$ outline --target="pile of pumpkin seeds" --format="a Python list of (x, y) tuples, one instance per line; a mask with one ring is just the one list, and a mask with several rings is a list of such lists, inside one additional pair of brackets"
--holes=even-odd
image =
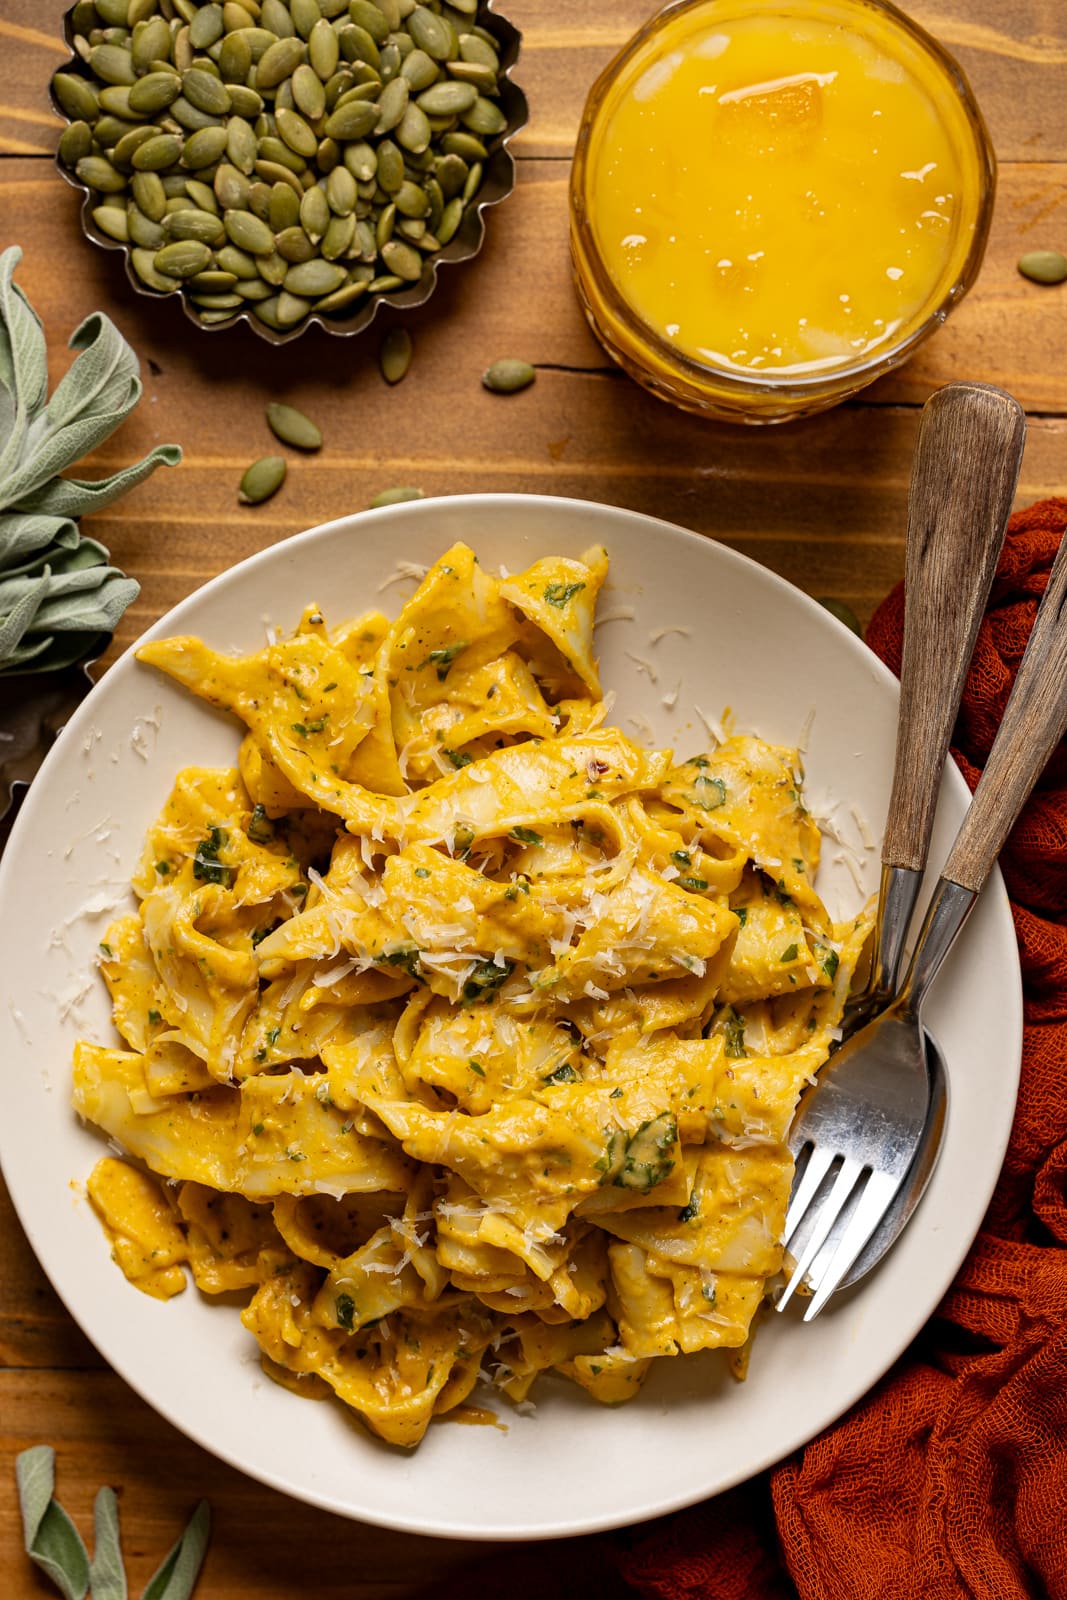
[(245, 309), (273, 330), (292, 330), (312, 312), (344, 315), (361, 299), (416, 284), (434, 255), (452, 239), (479, 189), (489, 148), (508, 125), (498, 102), (500, 70), (497, 41), (477, 23), (479, 0), (243, 0), (198, 4), (193, 0), (79, 0), (71, 16), (79, 62), (54, 74), (53, 94), (70, 121), (59, 143), (60, 158), (93, 193), (93, 220), (103, 233), (130, 246), (133, 269), (146, 288), (164, 293), (182, 289), (204, 324), (224, 323)]

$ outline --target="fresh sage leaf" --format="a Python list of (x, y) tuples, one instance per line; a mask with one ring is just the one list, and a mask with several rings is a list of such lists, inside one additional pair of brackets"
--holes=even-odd
[(48, 1576), (67, 1600), (84, 1600), (88, 1590), (90, 1574), (89, 1559), (83, 1542), (68, 1515), (53, 1497), (55, 1451), (49, 1446), (38, 1446), (22, 1452), (16, 1459), (16, 1471), (26, 1553)]
[(210, 1533), (210, 1509), (206, 1500), (202, 1500), (196, 1508), (186, 1528), (151, 1579), (143, 1594), (142, 1600), (187, 1600), (192, 1593), (203, 1562)]
[(106, 1485), (98, 1491), (94, 1504), (94, 1548), (90, 1569), (90, 1586), (93, 1600), (127, 1600), (128, 1591), (121, 1551), (117, 1502), (114, 1490)]
[(60, 475), (116, 431), (142, 393), (138, 359), (115, 325), (102, 313), (91, 314), (69, 340), (78, 357), (48, 400), (45, 338), (41, 323), (13, 279), (22, 251), (10, 246), (0, 257), (0, 675), (58, 670), (83, 658), (116, 624), (140, 587), (109, 564), (108, 551), (95, 540), (82, 538), (75, 518), (106, 506), (163, 463), (177, 464), (182, 455), (177, 446), (159, 445), (141, 461), (100, 481), (84, 481)]

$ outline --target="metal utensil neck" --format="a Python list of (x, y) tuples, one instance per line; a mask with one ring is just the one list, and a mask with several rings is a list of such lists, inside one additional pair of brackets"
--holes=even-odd
[(909, 968), (900, 989), (900, 1004), (918, 1019), (926, 993), (964, 925), (978, 897), (974, 891), (943, 878), (939, 881), (923, 922)]

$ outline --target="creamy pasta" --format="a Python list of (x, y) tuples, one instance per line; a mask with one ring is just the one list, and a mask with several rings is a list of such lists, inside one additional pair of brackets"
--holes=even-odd
[(784, 1141), (797, 1097), (829, 1054), (870, 919), (833, 924), (814, 887), (821, 836), (803, 801), (799, 754), (739, 735), (678, 764), (670, 751), (641, 749), (608, 721), (593, 651), (593, 621), (607, 554), (539, 560), (517, 577), (491, 577), (460, 543), (435, 563), (394, 622), (376, 612), (334, 626), (310, 606), (292, 636), (236, 659), (187, 637), (146, 644), (139, 655), (245, 725), (234, 769), (186, 768), (149, 833), (133, 885), (138, 907), (109, 928), (99, 958), (122, 1048), (80, 1042), (74, 1061), (74, 1106), (131, 1157), (101, 1159), (87, 1185), (123, 1272), (142, 1291), (166, 1299), (193, 1279), (203, 1293), (247, 1292), (243, 1319), (271, 1374), (303, 1393), (335, 1393), (390, 1443), (415, 1445), (431, 1420), (465, 1406), (480, 1376), (521, 1404), (542, 1372), (560, 1373), (608, 1404), (632, 1397), (656, 1360), (720, 1346), (741, 1363), (768, 1283), (777, 1273), (793, 1163)]

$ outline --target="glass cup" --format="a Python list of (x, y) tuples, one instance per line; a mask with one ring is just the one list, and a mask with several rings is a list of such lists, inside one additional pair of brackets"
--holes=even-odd
[[(969, 84), (952, 56), (888, 0), (674, 0), (640, 29), (595, 82), (584, 110), (571, 177), (571, 245), (577, 288), (589, 322), (611, 357), (654, 394), (688, 410), (739, 423), (771, 423), (809, 415), (835, 405), (902, 363), (941, 323), (975, 280), (984, 253), (994, 201), (996, 169), (991, 140)], [(911, 148), (920, 123), (941, 160), (910, 171), (890, 171), (892, 154)], [(833, 191), (831, 234), (821, 243), (818, 197), (825, 181)], [(802, 313), (837, 300), (839, 328)], [(796, 245), (774, 234), (774, 218), (797, 217)], [(762, 342), (745, 325), (761, 306), (769, 336)], [(867, 322), (848, 324), (853, 298), (866, 300)], [(771, 77), (751, 83), (746, 64), (769, 63)], [(684, 313), (671, 321), (671, 294), (680, 282)], [(792, 331), (794, 348), (775, 340), (778, 321)], [(766, 240), (747, 202), (772, 224)], [(678, 68), (676, 107), (665, 99)], [(862, 276), (862, 297), (844, 288)], [(936, 168), (932, 193), (919, 189)], [(896, 283), (907, 273), (907, 304)], [(721, 91), (732, 70), (740, 85)]]

